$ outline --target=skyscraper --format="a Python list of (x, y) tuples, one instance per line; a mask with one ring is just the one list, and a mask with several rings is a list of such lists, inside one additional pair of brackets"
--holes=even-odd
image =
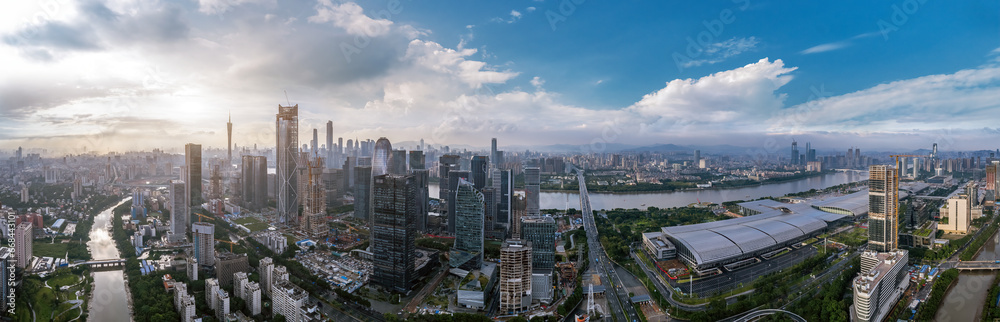
[(448, 214), (447, 213), (448, 223), (448, 231), (451, 235), (456, 233), (456, 216), (457, 212), (456, 207), (457, 206), (456, 195), (457, 189), (461, 180), (470, 181), (470, 171), (464, 171), (450, 170), (448, 176), (448, 193), (446, 197), (447, 208)]
[(389, 162), (389, 173), (393, 174), (402, 175), (407, 174), (407, 169), (406, 162), (407, 154), (405, 150), (392, 150)]
[(476, 189), (481, 191), (487, 184), (487, 179), (489, 175), (489, 159), (485, 156), (474, 156), (471, 161), (471, 170), (472, 182)]
[(230, 165), (232, 164), (232, 131), (231, 112), (227, 124), (227, 151), (228, 149), (227, 158), (227, 164)]
[(544, 269), (551, 270), (555, 265), (554, 255), (555, 253), (555, 239), (556, 225), (554, 219), (550, 217), (533, 216), (535, 217), (521, 217), (521, 237), (526, 240), (531, 241), (533, 249), (532, 264), (533, 269)]
[(482, 259), (484, 243), (484, 195), (475, 188), (472, 183), (460, 178), (456, 193), (456, 224), (456, 238), (451, 252), (450, 261), (451, 266), (470, 270), (479, 269), (482, 263)]
[(318, 146), (319, 143), (318, 138), (318, 129), (314, 128), (312, 133), (311, 150), (310, 158), (314, 158), (319, 156), (318, 151), (319, 151)]
[(495, 168), (499, 165), (496, 163), (497, 157), (497, 138), (492, 138), (491, 141), (491, 149), (489, 157), (490, 160), (493, 164), (492, 168)]
[(411, 170), (420, 169), (426, 169), (425, 163), (425, 159), (423, 151), (417, 150), (409, 151), (409, 167)]
[(793, 140), (791, 147), (790, 162), (791, 165), (798, 165), (800, 157), (799, 156), (799, 151), (797, 146), (797, 142)]
[(171, 229), (170, 242), (176, 242), (183, 241), (186, 236), (186, 232), (188, 225), (188, 219), (190, 216), (190, 209), (187, 199), (189, 195), (186, 192), (186, 183), (181, 180), (171, 180), (169, 184), (171, 200), (170, 218), (171, 222)]
[(202, 182), (202, 153), (200, 144), (189, 143), (185, 145), (185, 165), (187, 168), (187, 176), (182, 178), (187, 185), (185, 188), (189, 195), (188, 199), (189, 205), (196, 205), (201, 204)]
[(333, 143), (333, 124), (331, 120), (326, 123), (326, 149), (327, 147), (326, 156), (326, 161), (325, 168), (333, 168), (337, 166), (336, 159), (335, 147)]
[(268, 197), (267, 193), (268, 189), (267, 174), (267, 162), (265, 156), (251, 156), (243, 156), (241, 169), (242, 175), (242, 199), (244, 207), (257, 212), (266, 206)]
[[(527, 203), (526, 208), (526, 216), (540, 216), (540, 169), (537, 167), (528, 167), (524, 169), (524, 176), (526, 200)], [(537, 248), (537, 244), (533, 247)]]
[(374, 271), (370, 282), (396, 292), (405, 293), (409, 291), (413, 279), (415, 260), (415, 247), (414, 242), (416, 233), (414, 223), (416, 185), (412, 176), (388, 175), (374, 177), (373, 184), (374, 196), (373, 200), (374, 218), (372, 226), (372, 249), (374, 256)]
[(31, 264), (31, 259), (33, 255), (33, 247), (32, 243), (33, 237), (33, 225), (29, 222), (23, 222), (16, 226), (14, 233), (15, 247), (15, 257), (17, 261), (16, 267), (23, 269)]
[(898, 179), (896, 170), (892, 167), (885, 165), (872, 165), (870, 169), (869, 186), (869, 241), (870, 249), (881, 252), (892, 251), (898, 249)]
[(701, 159), (700, 150), (694, 150), (693, 161), (695, 165), (697, 165)]
[(516, 314), (526, 311), (530, 308), (532, 288), (531, 282), (532, 266), (532, 247), (530, 241), (518, 239), (508, 239), (502, 245), (500, 252), (500, 282), (499, 286), (500, 300), (500, 313), (505, 314)]
[(372, 177), (387, 174), (389, 174), (389, 164), (392, 153), (392, 149), (391, 144), (387, 138), (381, 136), (375, 144), (375, 147), (372, 158)]
[(371, 182), (372, 174), (372, 167), (368, 166), (361, 166), (357, 167), (354, 167), (355, 172), (354, 199), (354, 206), (355, 218), (363, 220), (367, 222), (371, 220), (372, 211), (371, 205), (372, 191), (371, 193), (372, 186)]
[(495, 169), (493, 176), (493, 185), (496, 190), (497, 199), (496, 204), (495, 220), (498, 226), (492, 228), (503, 230), (504, 236), (511, 236), (513, 226), (511, 221), (512, 209), (513, 180), (512, 171), (508, 169), (504, 170)]
[(191, 226), (192, 231), (193, 247), (194, 256), (198, 261), (199, 265), (212, 266), (215, 264), (214, 248), (214, 224), (203, 222), (194, 222)]
[(279, 105), (279, 111), (276, 115), (276, 150), (277, 196), (277, 215), (279, 223), (286, 223), (293, 222), (298, 213), (299, 199), (297, 191), (298, 185), (296, 171), (298, 164), (298, 105), (290, 106), (283, 106)]
[(429, 210), (429, 172), (425, 167), (423, 151), (409, 151), (409, 160), (410, 172), (414, 177), (417, 187), (417, 209), (416, 228), (420, 231), (428, 231), (427, 222), (427, 218)]

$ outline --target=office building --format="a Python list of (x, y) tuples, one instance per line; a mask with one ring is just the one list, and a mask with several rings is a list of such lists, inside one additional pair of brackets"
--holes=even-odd
[(700, 150), (694, 150), (693, 157), (693, 164), (699, 164), (699, 163), (701, 159)]
[(524, 312), (530, 308), (532, 300), (532, 249), (530, 241), (515, 238), (506, 240), (502, 245), (500, 252), (500, 283), (499, 287), (500, 299), (500, 314), (516, 314)]
[(455, 241), (451, 251), (450, 262), (451, 267), (459, 267), (466, 270), (472, 270), (479, 269), (482, 263), (484, 243), (484, 195), (475, 188), (473, 184), (463, 179), (459, 179), (459, 183), (456, 190), (456, 226)]
[(448, 176), (448, 194), (446, 197), (448, 228), (448, 233), (454, 235), (456, 232), (456, 217), (457, 212), (456, 207), (457, 204), (456, 199), (456, 194), (459, 184), (462, 180), (471, 181), (470, 175), (470, 171), (450, 170)]
[(425, 163), (425, 157), (423, 151), (417, 150), (409, 151), (409, 169), (412, 170), (423, 169), (427, 169)]
[(23, 222), (16, 226), (14, 234), (15, 245), (15, 257), (17, 261), (16, 267), (18, 268), (30, 270), (30, 266), (33, 253), (33, 247), (32, 243), (33, 237), (33, 227), (31, 223)]
[(416, 231), (414, 226), (416, 207), (416, 184), (413, 176), (383, 175), (374, 177), (373, 189), (374, 193), (372, 206), (374, 212), (371, 237), (374, 268), (371, 282), (388, 290), (401, 293), (408, 293), (413, 279), (415, 260), (415, 239)]
[(497, 138), (492, 138), (491, 141), (491, 149), (490, 153), (489, 158), (492, 164), (491, 169), (493, 169), (497, 168), (499, 164), (495, 161), (499, 160), (497, 158)]
[(372, 188), (371, 181), (373, 168), (369, 166), (359, 166), (354, 168), (355, 173), (354, 198), (354, 206), (355, 218), (370, 222), (372, 213), (371, 208)]
[(211, 266), (215, 265), (214, 248), (214, 224), (203, 222), (196, 222), (192, 224), (193, 251), (194, 255), (200, 265)]
[(169, 183), (171, 203), (170, 214), (171, 226), (171, 233), (168, 237), (170, 242), (180, 242), (185, 239), (188, 227), (188, 222), (190, 215), (190, 208), (187, 200), (188, 196), (186, 192), (186, 185), (184, 181), (180, 180), (171, 180)]
[(551, 270), (555, 265), (554, 255), (555, 253), (555, 240), (556, 224), (552, 217), (531, 216), (521, 218), (521, 238), (530, 241), (532, 245), (532, 266), (534, 270), (543, 269)]
[(536, 301), (540, 303), (551, 304), (553, 297), (553, 269), (537, 269), (532, 271), (531, 278), (531, 295), (532, 301)]
[(407, 175), (407, 151), (403, 150), (392, 150), (389, 161), (389, 173), (399, 175)]
[(524, 174), (526, 206), (526, 216), (540, 216), (540, 169), (537, 167), (528, 167), (524, 169)]
[(851, 321), (872, 322), (883, 321), (895, 305), (901, 295), (909, 285), (908, 273), (905, 269), (908, 259), (908, 252), (904, 250), (894, 250), (890, 252), (865, 251), (861, 256), (861, 273), (853, 280), (852, 287), (853, 295), (852, 316)]
[(186, 177), (182, 178), (186, 184), (185, 189), (188, 193), (188, 205), (199, 205), (202, 201), (202, 152), (200, 144), (189, 143), (185, 145), (185, 165), (187, 170)]
[(260, 211), (267, 205), (268, 191), (267, 168), (267, 161), (265, 156), (242, 156), (241, 175), (242, 185), (241, 189), (243, 206), (248, 209), (254, 211)]
[(791, 147), (790, 158), (790, 164), (793, 165), (798, 165), (800, 160), (798, 147), (797, 146), (797, 142), (793, 140)]
[(292, 223), (298, 215), (299, 202), (297, 177), (296, 172), (299, 160), (298, 145), (298, 105), (290, 106), (284, 106), (278, 105), (279, 111), (276, 115), (276, 157), (275, 161), (277, 180), (276, 184), (277, 202), (277, 215), (279, 223)]
[(307, 172), (303, 179), (304, 187), (300, 192), (304, 197), (303, 210), (303, 214), (321, 213), (325, 214), (326, 206), (326, 188), (322, 179), (324, 168), (324, 164), (322, 158), (317, 158), (311, 161), (302, 162), (307, 166)]
[(392, 149), (391, 144), (387, 138), (381, 137), (376, 141), (374, 151), (372, 158), (372, 177), (376, 176), (389, 174), (390, 160), (392, 153)]
[(487, 186), (487, 181), (489, 174), (489, 159), (485, 156), (474, 156), (471, 161), (471, 181), (476, 189), (480, 191)]
[(939, 209), (941, 219), (938, 223), (938, 229), (948, 233), (965, 234), (969, 233), (972, 219), (974, 198), (970, 198), (968, 194), (963, 193), (958, 195), (953, 196), (947, 199), (945, 204)]
[(311, 149), (309, 157), (311, 158), (315, 158), (319, 156), (319, 152), (318, 143), (319, 145), (318, 136), (318, 129), (313, 128), (313, 134), (311, 142)]
[(881, 252), (891, 251), (898, 248), (898, 179), (896, 170), (892, 167), (884, 165), (871, 165), (869, 172), (869, 249)]
[(450, 187), (446, 183), (450, 182), (449, 179), (449, 173), (454, 170), (455, 171), (460, 170), (459, 166), (460, 156), (456, 155), (446, 154), (439, 157), (439, 168), (438, 175), (440, 179), (441, 186), (439, 190), (439, 199), (443, 202), (447, 202)]
[(337, 165), (337, 161), (338, 153), (334, 152), (338, 149), (333, 145), (333, 124), (331, 120), (326, 123), (326, 149), (325, 158), (326, 162), (325, 167), (328, 169), (333, 168)]
[(494, 169), (492, 178), (496, 196), (495, 225), (492, 229), (500, 231), (503, 234), (504, 238), (497, 237), (498, 240), (511, 236), (513, 229), (519, 222), (512, 224), (512, 205), (513, 183), (513, 176), (511, 170), (507, 169), (506, 170)]
[(215, 267), (216, 278), (218, 278), (219, 284), (223, 287), (228, 287), (232, 285), (233, 281), (233, 276), (238, 272), (250, 272), (250, 268), (246, 254), (237, 254), (226, 252), (216, 252)]
[(416, 200), (416, 211), (415, 226), (418, 231), (427, 232), (429, 228), (428, 226), (429, 200), (429, 171), (425, 169), (411, 169), (411, 174), (414, 178), (417, 187)]
[(484, 234), (486, 238), (497, 240), (502, 240), (506, 237), (503, 230), (499, 230), (497, 229), (500, 225), (497, 219), (497, 200), (499, 196), (499, 192), (491, 184), (482, 189), (482, 193), (484, 198)]

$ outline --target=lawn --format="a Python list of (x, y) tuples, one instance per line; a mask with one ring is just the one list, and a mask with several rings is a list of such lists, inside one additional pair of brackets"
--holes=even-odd
[(68, 243), (59, 243), (51, 244), (47, 242), (33, 241), (32, 244), (32, 255), (40, 257), (47, 257), (62, 258), (66, 256), (68, 249)]
[(252, 232), (260, 231), (267, 229), (269, 225), (260, 221), (255, 218), (251, 217), (247, 217), (243, 218), (240, 218), (232, 221), (242, 225), (248, 229)]
[(79, 276), (74, 275), (70, 274), (61, 274), (53, 277), (48, 280), (48, 285), (57, 290), (62, 286), (66, 286), (76, 284), (79, 280)]

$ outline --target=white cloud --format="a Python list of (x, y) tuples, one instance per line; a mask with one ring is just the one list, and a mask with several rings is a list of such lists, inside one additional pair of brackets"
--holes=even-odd
[(796, 67), (785, 67), (780, 58), (772, 62), (765, 58), (757, 62), (736, 69), (720, 72), (697, 79), (676, 79), (668, 82), (664, 88), (646, 95), (639, 101), (627, 109), (650, 121), (653, 128), (683, 124), (723, 124), (727, 126), (744, 125), (766, 117), (783, 106), (785, 95), (776, 92), (792, 79), (791, 73)]
[(344, 29), (351, 35), (374, 37), (383, 35), (389, 32), (394, 22), (384, 19), (373, 19), (364, 14), (362, 7), (353, 2), (347, 2), (337, 5), (332, 4), (330, 0), (319, 0), (316, 6), (317, 14), (308, 18), (308, 22), (318, 23), (333, 22), (333, 24)]
[(819, 53), (837, 50), (845, 48), (851, 45), (849, 44), (851, 43), (844, 41), (838, 42), (823, 44), (811, 47), (800, 52), (800, 54), (810, 54)]
[(211, 15), (224, 13), (228, 11), (233, 7), (239, 6), (252, 3), (268, 3), (275, 4), (274, 0), (198, 0), (199, 6), (199, 11), (205, 14), (209, 14)]
[(540, 78), (541, 77), (536, 76), (531, 79), (530, 84), (539, 89), (545, 84), (545, 81)]
[(528, 7), (527, 6), (526, 11), (530, 13), (531, 12), (535, 11), (536, 9), (536, 7), (535, 7), (531, 6), (533, 7)]
[(911, 131), (916, 129), (971, 128), (995, 126), (996, 112), (1000, 106), (1000, 66), (988, 66), (980, 68), (963, 70), (950, 74), (932, 75), (887, 83), (851, 93), (820, 99), (792, 107), (773, 118), (769, 123), (772, 131), (784, 132), (805, 129), (833, 131), (853, 131), (871, 129), (887, 131)]
[(412, 40), (406, 52), (406, 57), (415, 61), (419, 65), (434, 71), (453, 75), (471, 87), (476, 88), (489, 83), (503, 83), (519, 74), (515, 72), (489, 70), (485, 62), (466, 60), (465, 58), (476, 53), (477, 49), (463, 49), (458, 51), (444, 47), (437, 43), (428, 41)]
[(753, 49), (759, 44), (759, 40), (752, 36), (750, 37), (737, 38), (735, 37), (725, 41), (711, 44), (706, 47), (703, 52), (703, 59), (695, 60), (690, 60), (684, 63), (682, 67), (692, 67), (722, 62), (728, 58), (732, 57)]

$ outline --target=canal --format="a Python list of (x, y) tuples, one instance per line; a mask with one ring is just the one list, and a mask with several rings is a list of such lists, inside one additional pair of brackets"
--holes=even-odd
[[(94, 280), (93, 291), (89, 306), (88, 321), (131, 321), (131, 310), (125, 287), (124, 271), (120, 270), (102, 271), (92, 273)], [(110, 259), (119, 259), (120, 257), (116, 244), (111, 235), (113, 209), (123, 203), (128, 202), (131, 198), (127, 198), (116, 205), (104, 210), (96, 216), (90, 234), (90, 240), (87, 245), (93, 260)]]
[[(706, 202), (721, 203), (726, 201), (756, 199), (771, 196), (777, 197), (813, 189), (824, 189), (832, 186), (869, 179), (867, 171), (849, 171), (847, 172), (838, 172), (786, 182), (727, 189), (712, 189), (670, 192), (630, 193), (602, 193), (590, 192), (590, 198), (593, 209), (636, 208), (657, 207), (661, 208), (682, 207), (699, 201)], [(540, 192), (540, 209), (556, 209), (579, 208), (579, 192)], [(438, 198), (439, 185), (432, 183), (429, 187), (429, 193), (432, 198)]]
[[(935, 317), (935, 321), (980, 321), (984, 302), (988, 300), (994, 301), (997, 299), (986, 299), (988, 290), (994, 282), (995, 271), (962, 271), (956, 283), (947, 293)], [(1000, 259), (1000, 247), (997, 247), (999, 235), (994, 234), (975, 258), (976, 261), (987, 261)]]

